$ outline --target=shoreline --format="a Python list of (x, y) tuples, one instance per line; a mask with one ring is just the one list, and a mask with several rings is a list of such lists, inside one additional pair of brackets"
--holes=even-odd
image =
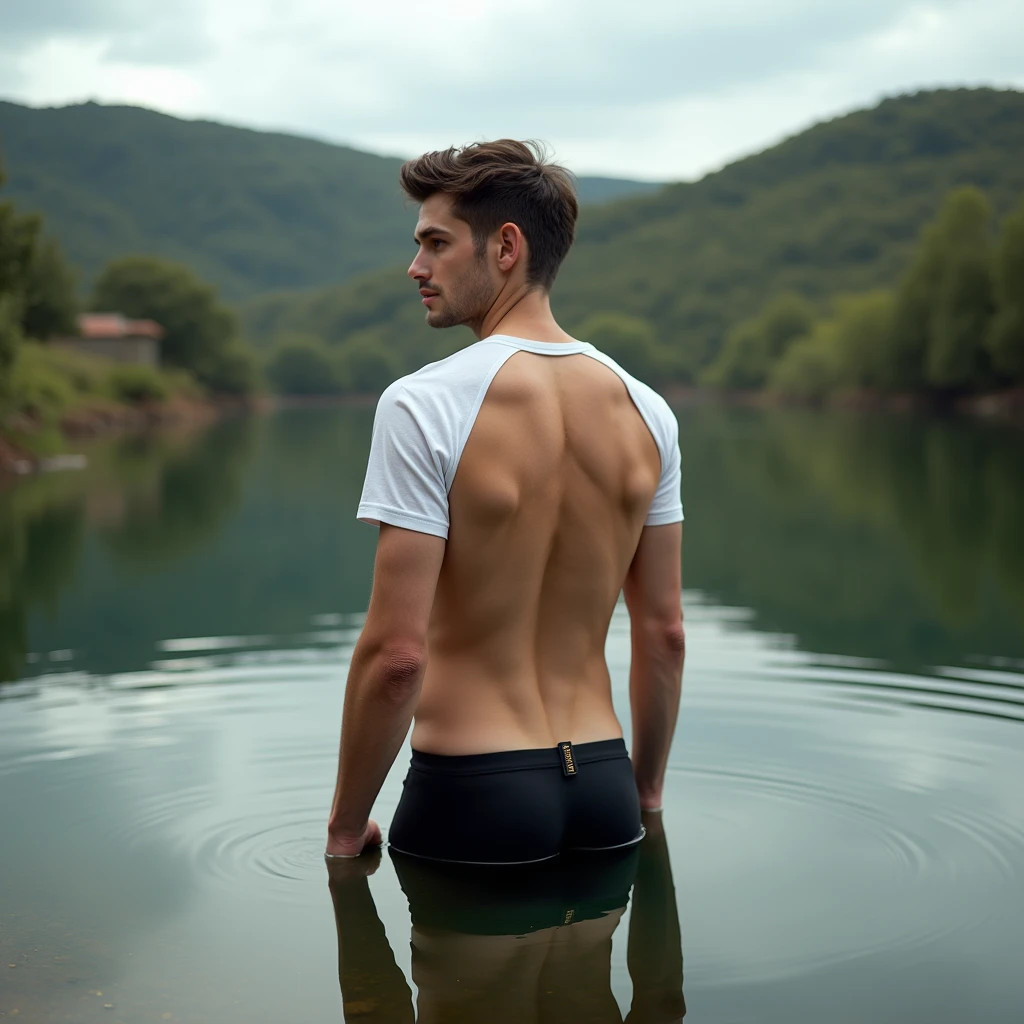
[(761, 409), (800, 408), (868, 414), (907, 415), (949, 415), (1001, 421), (1024, 426), (1024, 387), (977, 394), (952, 397), (941, 397), (917, 393), (891, 393), (863, 390), (841, 391), (822, 399), (802, 399), (765, 391), (722, 391), (685, 385), (673, 385), (660, 392), (668, 401), (685, 405), (723, 405)]
[(261, 412), (270, 407), (261, 396), (246, 398), (198, 398), (176, 395), (162, 402), (144, 402), (132, 405), (107, 402), (85, 405), (66, 413), (55, 426), (64, 442), (59, 451), (44, 453), (33, 449), (32, 440), (45, 434), (50, 427), (27, 418), (16, 418), (6, 431), (0, 429), (0, 484), (50, 469), (79, 468), (81, 455), (73, 451), (75, 443), (128, 434), (141, 434), (170, 427), (202, 428), (226, 416), (242, 412)]
[[(14, 430), (0, 431), (0, 482), (63, 466), (77, 455), (65, 449), (75, 443), (119, 434), (144, 433), (172, 426), (204, 427), (227, 415), (242, 413), (264, 414), (282, 409), (365, 408), (374, 406), (380, 397), (375, 393), (339, 395), (259, 395), (242, 398), (194, 398), (178, 395), (162, 402), (146, 402), (132, 405), (109, 403), (84, 406), (64, 415), (57, 426), (67, 445), (64, 450), (44, 455), (31, 449), (31, 438), (46, 431), (45, 425), (29, 420), (14, 423)], [(902, 415), (954, 415), (1024, 426), (1024, 387), (946, 399), (914, 393), (886, 393), (863, 390), (840, 392), (821, 400), (795, 399), (764, 391), (721, 391), (687, 385), (671, 385), (660, 391), (668, 401), (684, 405), (720, 405), (760, 409), (801, 408), (869, 414)]]

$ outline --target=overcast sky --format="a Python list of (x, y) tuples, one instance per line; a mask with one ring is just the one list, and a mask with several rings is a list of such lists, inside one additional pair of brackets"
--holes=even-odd
[(41, 106), (90, 99), (141, 104), (176, 114), (306, 134), (379, 152), (407, 155), (456, 143), (505, 135), (544, 139), (573, 170), (654, 179), (691, 178), (829, 116), (872, 103), (882, 96), (935, 85), (986, 84), (1024, 86), (1024, 2), (1017, 0), (514, 0), (381, 0), (359, 4), (330, 0), (183, 0), (168, 5), (142, 0), (0, 0), (0, 96)]

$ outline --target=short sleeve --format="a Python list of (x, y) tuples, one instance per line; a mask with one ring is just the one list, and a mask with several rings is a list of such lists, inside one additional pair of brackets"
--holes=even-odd
[(646, 526), (664, 525), (684, 520), (681, 498), (681, 457), (678, 436), (678, 424), (670, 409), (666, 406), (663, 414), (659, 419), (659, 430), (658, 445), (662, 459), (662, 467), (658, 485), (645, 522)]
[(444, 538), (448, 536), (449, 519), (447, 489), (445, 483), (443, 438), (431, 437), (430, 419), (425, 410), (418, 408), (416, 399), (397, 381), (382, 396), (377, 407), (365, 480), (357, 512), (357, 519), (375, 525), (384, 523)]

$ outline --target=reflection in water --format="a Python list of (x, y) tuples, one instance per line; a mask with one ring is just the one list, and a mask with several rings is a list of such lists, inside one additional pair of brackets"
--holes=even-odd
[(408, 899), (412, 924), (412, 974), (419, 993), (415, 1015), (410, 988), (396, 962), (366, 881), (381, 859), (379, 851), (352, 861), (329, 861), (330, 885), (337, 925), (339, 976), (346, 1018), (386, 1024), (493, 1021), (529, 1022), (574, 1020), (623, 1023), (610, 981), (612, 940), (633, 886), (627, 958), (634, 996), (626, 1021), (636, 1024), (669, 1024), (685, 1016), (681, 942), (669, 854), (660, 815), (650, 813), (643, 818), (649, 834), (640, 845), (619, 855), (560, 860), (545, 865), (498, 869), (434, 864), (392, 852), (398, 877)]
[(84, 522), (80, 503), (69, 501), (51, 488), (34, 493), (27, 488), (19, 488), (0, 500), (0, 683), (19, 678), (27, 648), (27, 615), (29, 607), (36, 604), (50, 610), (55, 607), (60, 593), (72, 575), (81, 551)]
[(40, 607), (51, 617), (59, 606), (61, 593), (72, 584), (78, 570), (87, 529), (92, 528), (120, 564), (132, 570), (157, 569), (171, 564), (212, 539), (240, 498), (245, 466), (252, 451), (253, 421), (238, 417), (199, 434), (159, 434), (125, 437), (97, 447), (90, 455), (95, 466), (86, 473), (52, 475), (26, 481), (0, 495), (0, 683), (20, 677), (27, 651), (26, 623), (33, 608)]
[(123, 458), (133, 460), (147, 478), (145, 486), (127, 489), (122, 499), (123, 510), (116, 524), (109, 524), (103, 531), (104, 540), (119, 562), (134, 569), (154, 570), (171, 564), (216, 536), (227, 514), (236, 507), (241, 493), (245, 468), (253, 449), (253, 420), (236, 417), (193, 439), (184, 448), (165, 444), (158, 437), (126, 442)]
[(961, 660), (965, 651), (1024, 656), (1024, 441), (1022, 432), (986, 423), (904, 417), (870, 417), (791, 410), (760, 412), (705, 407), (681, 411), (681, 438), (691, 540), (685, 551), (686, 584), (721, 598), (724, 603), (754, 609), (759, 628), (796, 634), (803, 649), (876, 658), (913, 667)]
[[(689, 527), (684, 578), (688, 587), (754, 613), (757, 629), (794, 636), (804, 650), (871, 658), (913, 671), (979, 654), (1024, 659), (1024, 474), (1024, 436), (1010, 429), (970, 422), (698, 407), (680, 410)], [(75, 651), (74, 663), (60, 667), (95, 672), (132, 671), (150, 663), (160, 642), (183, 637), (296, 635), (326, 612), (361, 613), (368, 597), (375, 535), (353, 519), (365, 466), (372, 408), (292, 409), (265, 419), (228, 421), (197, 438), (122, 440), (90, 455), (91, 471), (26, 481), (0, 494), (0, 681), (21, 675), (25, 651)], [(78, 571), (90, 533), (113, 557)], [(146, 580), (160, 570), (159, 588)]]

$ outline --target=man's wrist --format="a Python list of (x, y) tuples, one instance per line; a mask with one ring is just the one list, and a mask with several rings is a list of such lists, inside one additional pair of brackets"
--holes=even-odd
[(638, 785), (637, 788), (640, 805), (643, 810), (650, 811), (661, 810), (663, 805), (663, 792), (661, 787), (656, 788), (647, 786)]
[(355, 821), (340, 814), (335, 814), (328, 820), (328, 831), (332, 838), (342, 841), (350, 840), (356, 841), (362, 838), (366, 831), (369, 821), (368, 817), (362, 819), (361, 823)]

